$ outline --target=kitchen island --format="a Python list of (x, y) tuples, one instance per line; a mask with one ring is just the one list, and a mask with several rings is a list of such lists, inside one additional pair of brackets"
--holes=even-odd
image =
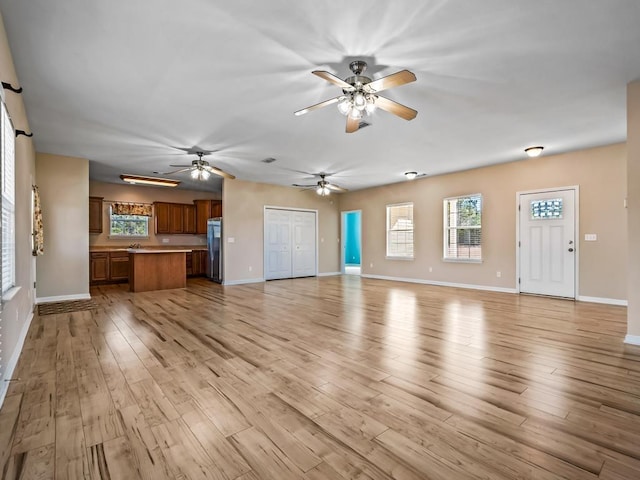
[(186, 254), (192, 250), (184, 249), (166, 250), (150, 249), (128, 249), (129, 255), (129, 291), (136, 292), (180, 288), (186, 288)]

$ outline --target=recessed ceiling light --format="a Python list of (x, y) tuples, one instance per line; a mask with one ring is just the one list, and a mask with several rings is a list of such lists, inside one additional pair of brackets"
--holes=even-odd
[(415, 171), (408, 171), (410, 172), (405, 172), (404, 174), (408, 180), (412, 180), (416, 178), (418, 175), (419, 174)]
[(529, 147), (524, 150), (526, 154), (530, 157), (536, 157), (540, 156), (544, 148), (543, 146), (531, 146), (533, 147)]
[(131, 184), (137, 184), (158, 186), (171, 187), (175, 187), (181, 183), (180, 181), (169, 179), (153, 177), (138, 176), (134, 175), (124, 174), (119, 177), (124, 181)]

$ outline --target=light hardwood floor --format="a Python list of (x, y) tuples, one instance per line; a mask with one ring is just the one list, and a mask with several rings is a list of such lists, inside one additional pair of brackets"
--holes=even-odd
[(626, 324), (626, 308), (533, 297), (399, 283), (345, 276), (280, 281), (226, 288), (202, 279), (190, 280), (186, 289), (132, 294), (123, 286), (108, 286), (91, 289), (99, 310), (34, 318), (13, 382), (0, 413), (0, 468), (5, 479), (275, 479), (514, 479), (640, 479), (640, 348), (622, 345)]

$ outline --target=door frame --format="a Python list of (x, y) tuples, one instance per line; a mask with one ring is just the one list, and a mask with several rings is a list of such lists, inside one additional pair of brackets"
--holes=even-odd
[(360, 213), (360, 233), (361, 241), (360, 250), (361, 248), (360, 257), (360, 264), (361, 270), (363, 264), (362, 237), (362, 209), (357, 209), (355, 210), (341, 211), (341, 234), (340, 241), (341, 245), (340, 258), (340, 270), (342, 274), (345, 274), (346, 268), (345, 260), (346, 238), (346, 215), (350, 213)]
[(516, 220), (516, 241), (515, 245), (516, 255), (516, 275), (515, 279), (516, 289), (516, 293), (521, 294), (520, 283), (520, 242), (521, 238), (520, 225), (520, 217), (521, 213), (519, 209), (520, 203), (520, 197), (524, 195), (542, 193), (552, 193), (550, 192), (574, 190), (574, 231), (575, 237), (574, 286), (574, 293), (573, 297), (566, 297), (577, 300), (579, 296), (579, 261), (580, 249), (579, 210), (579, 185), (573, 185), (571, 186), (565, 186), (561, 187), (536, 189), (516, 192), (515, 198), (516, 204), (515, 212)]
[(315, 214), (315, 276), (319, 276), (319, 246), (318, 237), (319, 233), (318, 224), (318, 209), (309, 209), (292, 207), (288, 207), (268, 205), (264, 205), (263, 208), (263, 277), (266, 281), (267, 263), (267, 242), (266, 244), (267, 236), (267, 225), (266, 218), (267, 220), (266, 209), (292, 211), (311, 212)]

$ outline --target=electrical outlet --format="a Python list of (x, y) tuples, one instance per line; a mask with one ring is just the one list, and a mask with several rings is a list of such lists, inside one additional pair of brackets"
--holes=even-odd
[(428, 269), (429, 272), (431, 273), (433, 270), (434, 269), (430, 266)]
[(496, 277), (499, 278), (501, 278), (501, 271), (497, 271), (496, 273)]
[(249, 272), (252, 272), (252, 266), (249, 266), (248, 268)]
[(162, 238), (162, 242), (163, 244), (167, 244), (170, 243), (170, 239), (168, 238)]
[(372, 263), (370, 263), (370, 268), (373, 268), (374, 264)]

